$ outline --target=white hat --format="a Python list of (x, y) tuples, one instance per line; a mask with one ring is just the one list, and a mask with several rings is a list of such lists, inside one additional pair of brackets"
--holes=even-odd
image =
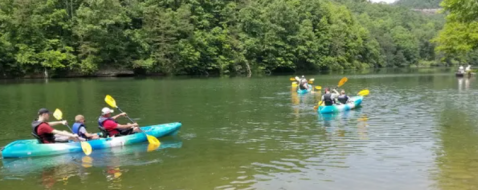
[(114, 110), (107, 107), (105, 107), (101, 110), (102, 114), (103, 115), (109, 114), (114, 112)]

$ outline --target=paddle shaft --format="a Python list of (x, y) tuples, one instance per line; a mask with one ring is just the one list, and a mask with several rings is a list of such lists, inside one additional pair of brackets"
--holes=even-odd
[[(126, 115), (127, 119), (129, 119), (131, 122), (136, 123), (127, 115)], [(121, 110), (119, 106), (117, 106), (117, 109), (122, 113), (123, 113), (125, 112)]]

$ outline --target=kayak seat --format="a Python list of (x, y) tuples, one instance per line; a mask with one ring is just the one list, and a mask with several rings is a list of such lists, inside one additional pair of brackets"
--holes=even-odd
[(98, 127), (99, 131), (100, 129), (101, 134), (99, 135), (101, 139), (102, 138), (107, 138), (108, 137), (108, 133), (103, 127), (99, 126)]
[(42, 144), (43, 143), (40, 137), (36, 134), (32, 132), (31, 135), (36, 139), (37, 139), (39, 144)]

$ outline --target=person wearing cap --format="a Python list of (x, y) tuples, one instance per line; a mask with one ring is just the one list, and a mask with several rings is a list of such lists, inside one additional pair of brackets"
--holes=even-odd
[(41, 108), (38, 112), (38, 116), (37, 120), (34, 120), (31, 125), (33, 130), (33, 134), (35, 134), (39, 139), (42, 143), (46, 143), (65, 142), (69, 140), (79, 141), (78, 135), (70, 133), (66, 131), (62, 131), (52, 128), (52, 126), (58, 125), (63, 124), (61, 125), (66, 125), (68, 121), (64, 120), (62, 121), (48, 122), (49, 120), (50, 112), (45, 108)]
[(82, 138), (91, 140), (92, 139), (97, 139), (100, 137), (96, 134), (92, 134), (87, 132), (85, 124), (85, 117), (82, 115), (78, 115), (76, 116), (75, 117), (75, 122), (72, 126), (72, 131), (80, 137)]
[(330, 106), (334, 104), (335, 103), (335, 99), (338, 95), (338, 93), (334, 88), (333, 90), (334, 92), (332, 93), (329, 88), (325, 88), (325, 93), (322, 97), (322, 101), (324, 102), (325, 106)]
[(135, 132), (139, 132), (138, 124), (136, 123), (133, 124), (129, 123), (124, 125), (117, 122), (116, 119), (122, 116), (126, 116), (126, 113), (123, 113), (113, 116), (110, 115), (115, 111), (105, 106), (102, 110), (102, 115), (99, 117), (98, 122), (100, 128), (106, 131), (110, 137), (117, 136), (127, 135), (131, 134)]

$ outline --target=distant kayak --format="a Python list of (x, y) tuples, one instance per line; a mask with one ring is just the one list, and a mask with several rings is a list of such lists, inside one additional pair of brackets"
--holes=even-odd
[(313, 88), (312, 85), (309, 84), (308, 87), (309, 85), (309, 89), (304, 89), (302, 90), (298, 89), (297, 92), (299, 94), (305, 94), (311, 91), (312, 91)]
[[(17, 140), (7, 145), (2, 151), (2, 158), (19, 158), (24, 157), (47, 156), (71, 153), (78, 152), (82, 152), (81, 144), (77, 142), (45, 144), (41, 144), (35, 139), (28, 140)], [(98, 149), (103, 149), (108, 148), (128, 145), (147, 141), (147, 136), (143, 133), (137, 133), (131, 135), (116, 137), (104, 138), (87, 141), (91, 146), (93, 150)], [(178, 132), (181, 126), (180, 122), (163, 124), (141, 127), (141, 130), (145, 131), (149, 135), (157, 137), (161, 137), (174, 134)]]
[(456, 77), (460, 77), (469, 76), (470, 77), (476, 73), (467, 72), (469, 73), (464, 73), (456, 72), (455, 76), (456, 74)]
[(361, 105), (363, 98), (363, 96), (355, 96), (350, 98), (350, 102), (346, 104), (335, 105), (327, 106), (319, 106), (319, 108), (317, 109), (319, 113), (323, 114), (330, 113), (334, 113), (351, 110)]

